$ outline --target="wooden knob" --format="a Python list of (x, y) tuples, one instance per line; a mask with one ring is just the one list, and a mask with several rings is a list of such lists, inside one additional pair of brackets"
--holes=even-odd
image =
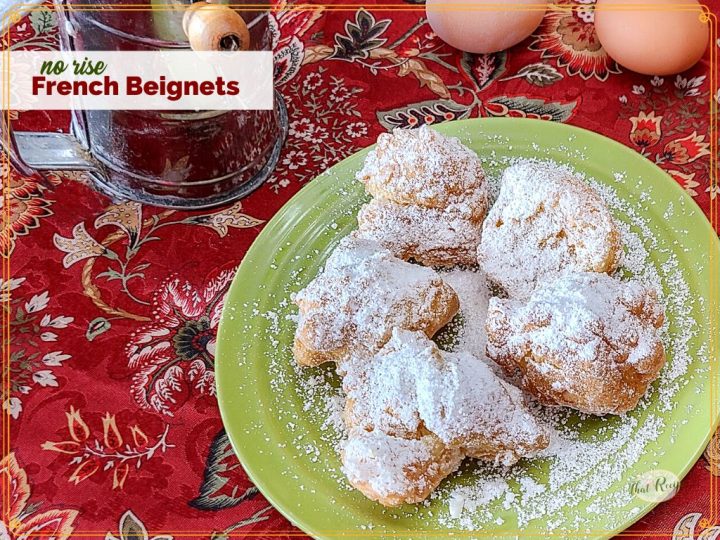
[(189, 40), (191, 48), (196, 51), (233, 51), (248, 50), (250, 46), (250, 36), (246, 23), (240, 15), (228, 6), (203, 2), (193, 3), (187, 10), (183, 18), (183, 28)]

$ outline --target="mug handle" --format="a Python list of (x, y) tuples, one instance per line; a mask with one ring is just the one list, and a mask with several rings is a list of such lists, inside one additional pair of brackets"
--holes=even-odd
[(49, 132), (32, 132), (26, 131), (14, 132), (8, 117), (7, 111), (3, 110), (0, 115), (2, 118), (0, 122), (2, 139), (1, 143), (4, 150), (9, 157), (12, 165), (19, 173), (28, 176), (38, 172), (42, 175), (42, 171), (59, 170), (78, 170), (91, 171), (103, 175), (102, 168), (91, 156), (89, 152), (72, 134)]

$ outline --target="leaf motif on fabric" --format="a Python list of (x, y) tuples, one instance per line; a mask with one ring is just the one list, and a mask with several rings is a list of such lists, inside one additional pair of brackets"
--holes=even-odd
[(173, 540), (173, 536), (169, 535), (158, 535), (150, 537), (148, 532), (144, 524), (131, 510), (127, 510), (121, 517), (119, 522), (118, 537), (109, 532), (105, 535), (105, 540)]
[(9, 490), (7, 494), (3, 491), (6, 503), (6, 507), (3, 518), (0, 522), (0, 536), (3, 540), (13, 538), (19, 539), (34, 538), (53, 538), (57, 540), (67, 540), (71, 535), (74, 529), (73, 524), (78, 515), (77, 510), (51, 509), (37, 514), (38, 508), (42, 505), (39, 501), (28, 503), (31, 496), (31, 489), (27, 480), (27, 475), (24, 469), (20, 467), (14, 453), (10, 452), (0, 460), (0, 477), (3, 487), (7, 486)]
[(237, 202), (228, 208), (220, 210), (216, 212), (188, 217), (184, 221), (184, 223), (199, 225), (210, 228), (216, 231), (220, 238), (225, 238), (228, 234), (230, 229), (237, 228), (239, 229), (257, 227), (265, 222), (242, 212), (242, 202)]
[(385, 111), (378, 111), (377, 116), (378, 120), (388, 131), (397, 128), (413, 128), (425, 124), (431, 124), (466, 118), (470, 115), (471, 109), (468, 107), (450, 100), (429, 100)]
[(485, 111), (491, 116), (503, 116), (529, 118), (548, 120), (563, 122), (567, 121), (572, 115), (580, 100), (565, 103), (561, 102), (547, 101), (540, 99), (530, 98), (523, 96), (502, 96), (488, 100), (484, 105)]
[(499, 52), (486, 54), (479, 54), (463, 53), (460, 59), (460, 67), (463, 75), (474, 83), (477, 87), (478, 91), (484, 89), (505, 72), (506, 67), (507, 53), (503, 51)]
[(221, 430), (215, 437), (211, 444), (207, 459), (202, 483), (199, 496), (189, 502), (190, 506), (203, 510), (218, 510), (235, 506), (246, 500), (255, 496), (258, 492), (257, 488), (251, 483), (234, 453), (225, 431)]
[(111, 328), (111, 324), (106, 318), (102, 317), (98, 317), (89, 323), (86, 332), (86, 339), (91, 342), (97, 337), (102, 334), (106, 332)]
[(293, 37), (288, 44), (280, 48), (274, 53), (275, 75), (275, 81), (277, 86), (281, 86), (293, 78), (299, 71), (303, 63), (304, 57), (304, 46), (298, 37)]
[(449, 98), (450, 94), (445, 84), (440, 76), (430, 70), (421, 60), (414, 58), (404, 60), (400, 65), (399, 63), (398, 76), (403, 77), (409, 74), (413, 75), (418, 81), (421, 87), (427, 87), (436, 94), (443, 98)]
[(106, 226), (114, 226), (123, 231), (128, 237), (128, 244), (131, 249), (135, 247), (142, 224), (142, 207), (139, 202), (127, 201), (109, 206), (95, 221), (95, 228), (100, 228)]
[(38, 35), (48, 33), (58, 26), (55, 14), (53, 11), (45, 7), (40, 9), (32, 11), (29, 17), (30, 23), (37, 36)]
[(390, 19), (376, 20), (372, 14), (363, 8), (356, 11), (355, 21), (347, 20), (345, 24), (345, 34), (336, 33), (334, 51), (332, 57), (349, 61), (368, 58), (371, 50), (380, 47), (386, 43), (387, 39), (381, 37), (390, 24)]
[(123, 540), (143, 540), (147, 539), (148, 535), (147, 531), (144, 525), (135, 515), (132, 511), (128, 510), (121, 518), (120, 525), (120, 533)]
[(215, 396), (214, 359), (217, 329), (226, 292), (234, 275), (234, 270), (223, 269), (219, 271), (202, 286), (198, 287), (176, 278), (171, 278), (161, 285), (153, 300), (156, 319), (133, 333), (127, 345), (128, 366), (133, 372), (131, 391), (139, 406), (170, 416), (193, 396)]
[(524, 79), (529, 83), (539, 87), (545, 87), (549, 86), (563, 78), (563, 76), (557, 69), (550, 65), (542, 63), (535, 63), (524, 66), (514, 75), (501, 79), (501, 81), (506, 81), (516, 79)]
[(304, 54), (303, 64), (309, 64), (319, 62), (332, 56), (335, 48), (325, 45), (315, 45), (305, 49)]

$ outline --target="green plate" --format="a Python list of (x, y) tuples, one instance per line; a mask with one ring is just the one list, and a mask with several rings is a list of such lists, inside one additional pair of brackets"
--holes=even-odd
[[(444, 482), (429, 504), (385, 509), (350, 488), (344, 480), (334, 444), (339, 436), (326, 417), (338, 395), (338, 382), (330, 367), (302, 371), (295, 367), (290, 350), (295, 327), (290, 294), (302, 288), (315, 276), (338, 241), (356, 227), (355, 214), (367, 196), (353, 177), (368, 150), (353, 155), (320, 176), (295, 196), (266, 226), (244, 258), (227, 297), (219, 332), (216, 362), (218, 400), (227, 433), (247, 473), (267, 499), (293, 523), (316, 538), (335, 538), (343, 535), (417, 538), (421, 534), (446, 535), (451, 531), (496, 537), (521, 535), (543, 537), (546, 530), (603, 539), (627, 527), (658, 503), (640, 498), (631, 488), (634, 481), (657, 469), (683, 477), (699, 457), (714, 430), (716, 417), (712, 411), (710, 357), (717, 363), (717, 349), (710, 346), (710, 335), (717, 335), (717, 298), (711, 300), (711, 276), (718, 277), (718, 240), (699, 208), (669, 176), (637, 153), (600, 135), (563, 124), (519, 119), (477, 119), (437, 125), (437, 131), (456, 136), (479, 154), (490, 177), (497, 176), (510, 159), (521, 157), (549, 158), (568, 165), (594, 182), (612, 200), (611, 207), (632, 241), (634, 253), (645, 252), (644, 257), (629, 257), (627, 273), (658, 277), (666, 298), (668, 364), (640, 407), (624, 418), (597, 419), (567, 413), (567, 424), (578, 440), (592, 444), (593, 451), (575, 460), (579, 470), (551, 478), (553, 457), (518, 464), (508, 486), (517, 495), (492, 498), (488, 478), (497, 478), (498, 470), (470, 463)], [(475, 499), (459, 498), (466, 508), (481, 495), (488, 499), (474, 509), (451, 514), (449, 500), (475, 489)]]

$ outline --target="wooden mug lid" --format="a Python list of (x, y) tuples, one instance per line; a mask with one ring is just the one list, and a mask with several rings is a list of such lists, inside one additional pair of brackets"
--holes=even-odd
[(228, 6), (201, 1), (189, 6), (183, 18), (183, 28), (188, 38), (191, 48), (196, 51), (235, 51), (248, 50), (250, 46), (250, 36), (248, 28), (243, 18), (238, 13)]

